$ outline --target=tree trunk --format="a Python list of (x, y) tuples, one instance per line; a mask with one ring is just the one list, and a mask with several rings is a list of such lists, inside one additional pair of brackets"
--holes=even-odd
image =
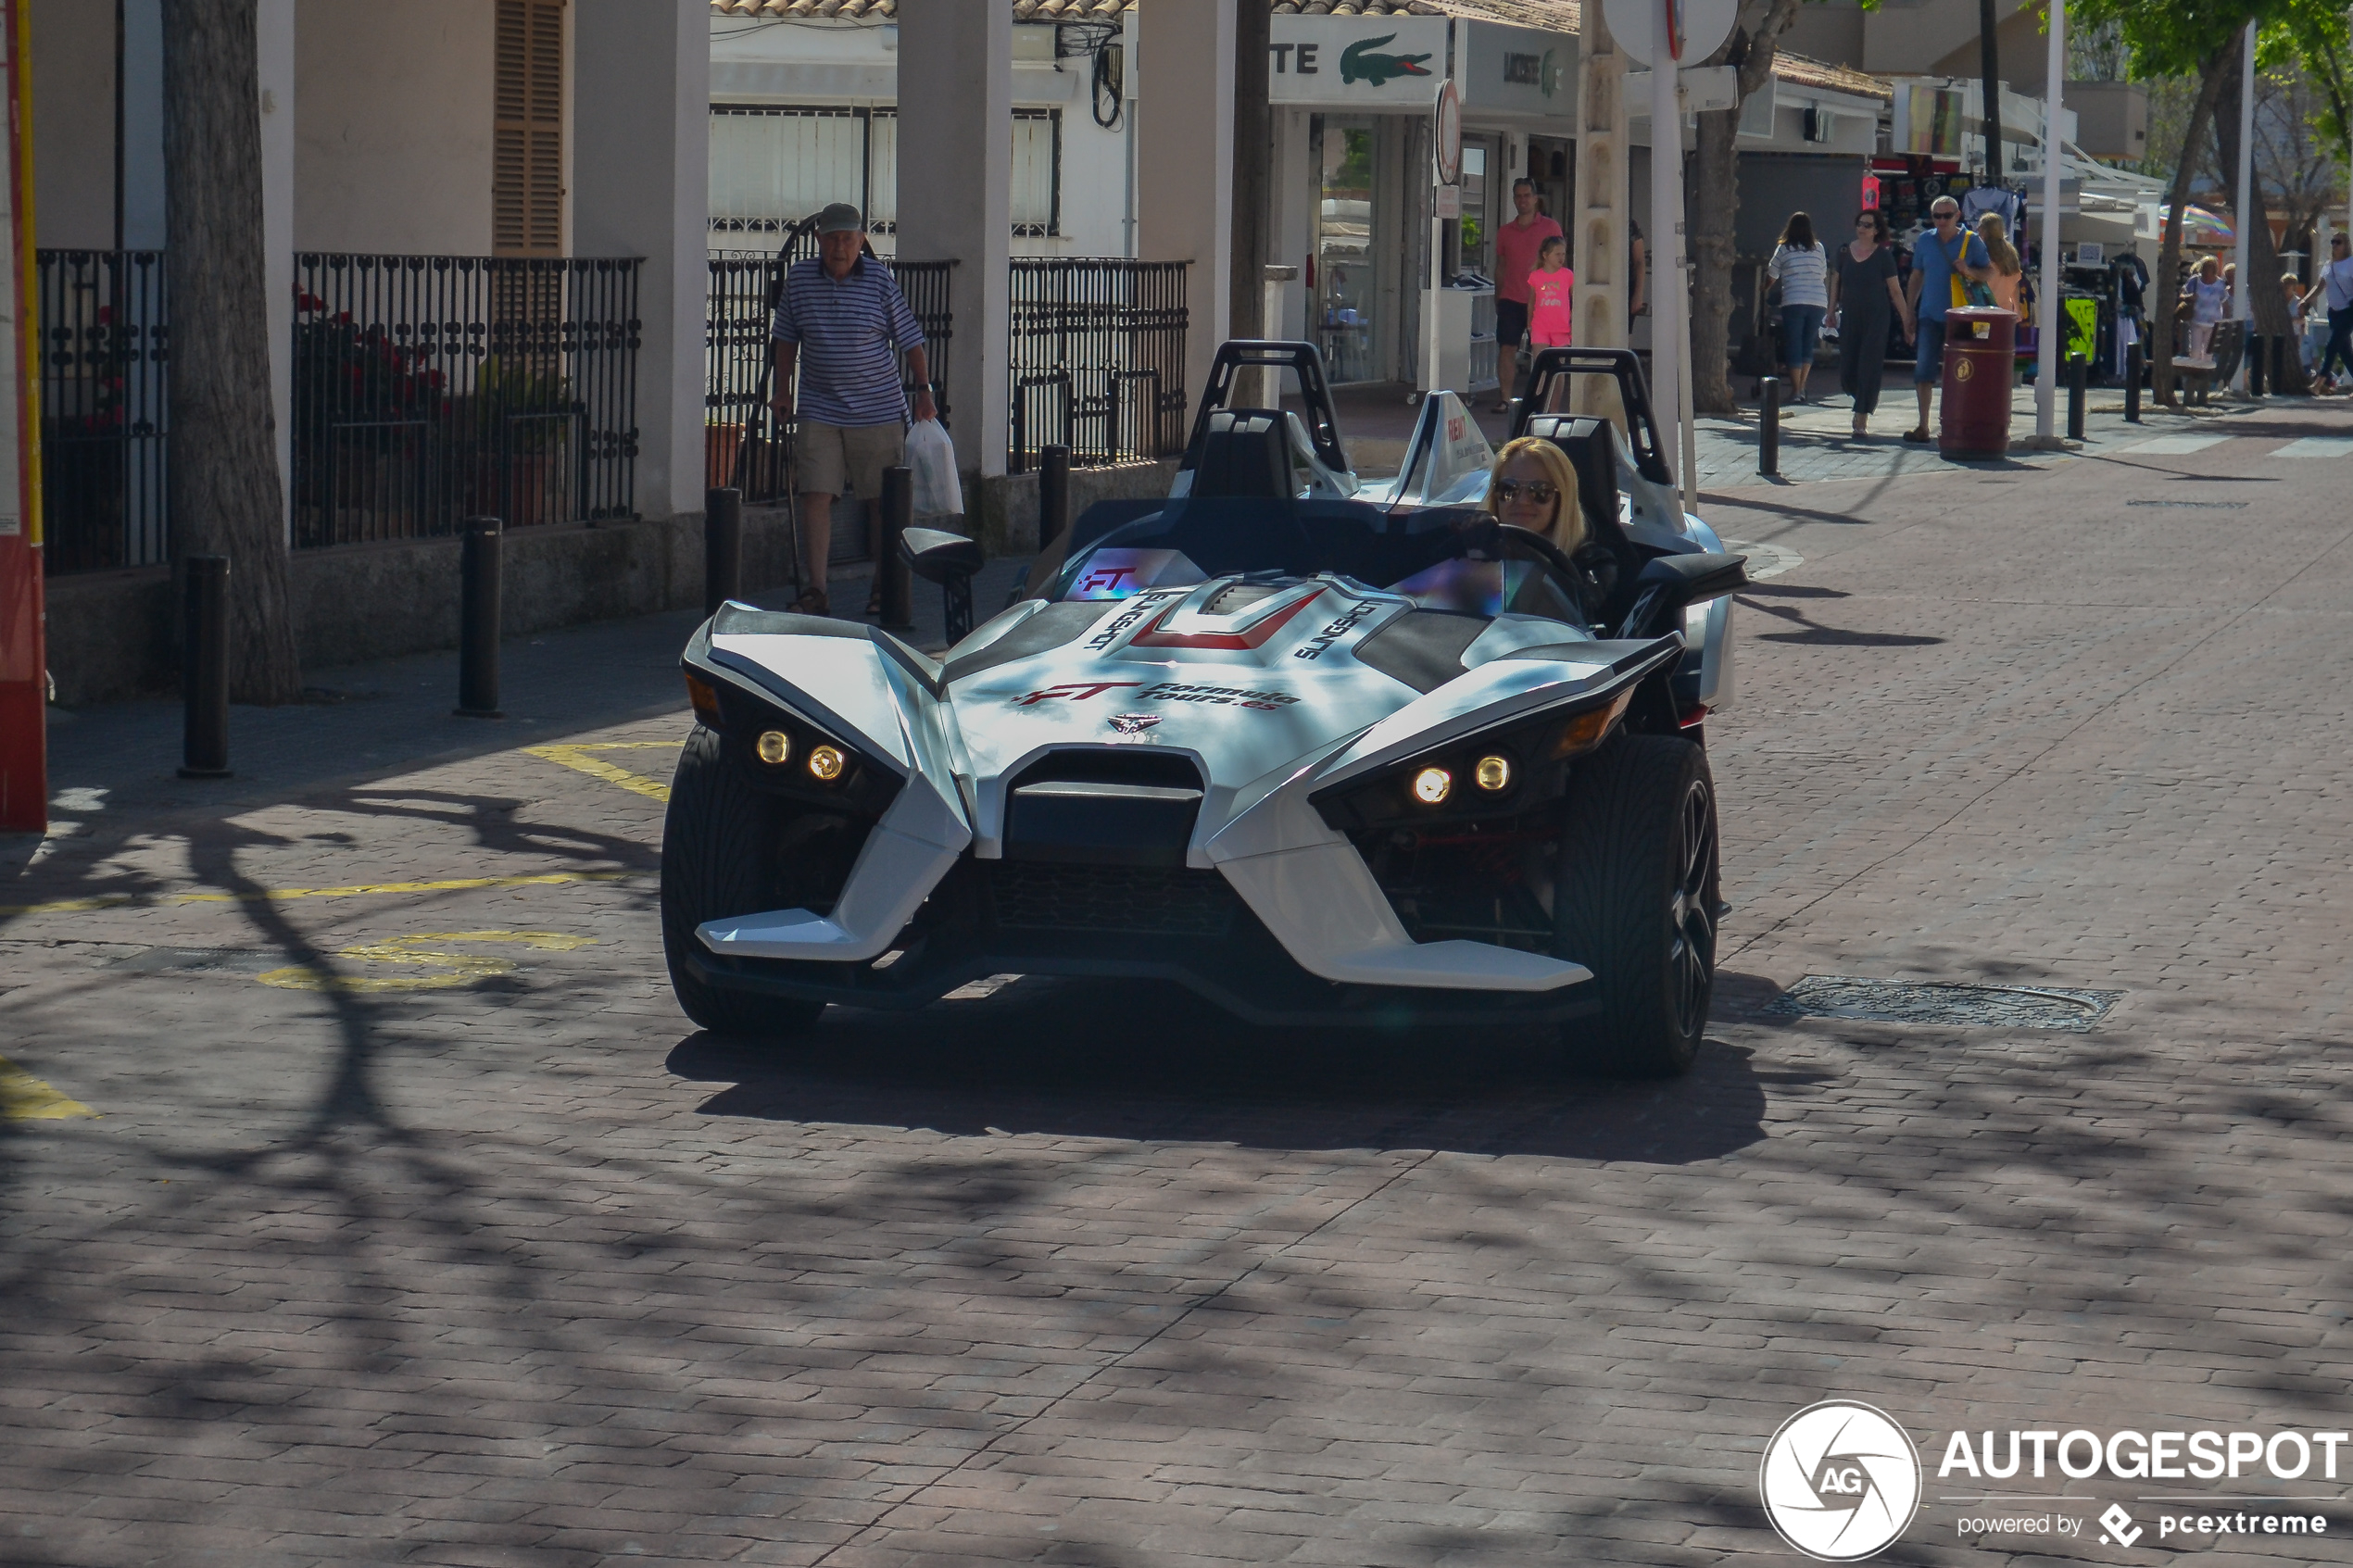
[[(2154, 401), (2164, 407), (2176, 407), (2171, 369), (2175, 320), (2181, 286), (2181, 254), (2186, 206), (2200, 147), (2218, 99), (2229, 51), (2202, 63), (2199, 94), (2194, 104), (2168, 196), (2169, 205), (2157, 274), (2146, 300), (2151, 320), (2150, 359)], [(2038, 300), (2038, 317), (2055, 330), (2059, 317), (2054, 301), (2046, 310)]]
[[(1737, 137), (1739, 108), (1699, 112), (1695, 165), (1687, 209), (1687, 229), (1693, 276), (1691, 320), (1693, 406), (1697, 413), (1731, 415), (1738, 407), (1730, 385), (1729, 339), (1731, 282), (1736, 257), (1735, 222), (1739, 205)], [(1769, 79), (1779, 40), (1796, 16), (1799, 0), (1749, 0), (1730, 38), (1707, 64), (1729, 63), (1737, 67), (1739, 97), (1743, 101)], [(1662, 140), (1671, 148), (1680, 138), (1664, 139), (1654, 130), (1654, 157)], [(1653, 228), (1667, 233), (1661, 222)]]
[[(2248, 275), (2238, 282), (2250, 305), (2250, 331), (2270, 340), (2288, 336), (2294, 330), (2284, 289), (2284, 270), (2271, 231), (2258, 160), (2250, 192), (2236, 217), (2247, 229), (2249, 243)], [(2221, 166), (2234, 181), (2239, 154), (2245, 36), (2243, 31), (2224, 65), (2224, 79), (2214, 113)], [(2299, 355), (2292, 346), (2280, 361), (2280, 383), (2271, 392), (2300, 396), (2309, 390)]]
[(235, 701), (273, 705), (299, 698), (300, 679), (289, 613), (285, 521), (276, 453), (269, 344), (284, 313), (268, 297), (255, 0), (173, 0), (164, 7), (168, 279), (170, 302), (172, 436), (169, 483), (175, 555), (215, 553), (230, 557), (231, 687)]

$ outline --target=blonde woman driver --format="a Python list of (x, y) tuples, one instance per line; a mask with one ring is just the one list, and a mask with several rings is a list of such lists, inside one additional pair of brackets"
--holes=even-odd
[(1496, 456), (1484, 508), (1500, 522), (1545, 535), (1565, 553), (1573, 555), (1585, 539), (1584, 521), (1577, 498), (1575, 471), (1565, 451), (1548, 440), (1525, 436), (1508, 442)]

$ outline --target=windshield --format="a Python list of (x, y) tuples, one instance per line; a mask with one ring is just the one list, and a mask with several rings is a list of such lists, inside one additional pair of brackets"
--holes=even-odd
[(1353, 502), (1284, 504), (1251, 498), (1174, 499), (1168, 507), (1114, 530), (1066, 564), (1046, 596), (1065, 601), (1114, 600), (1154, 589), (1190, 585), (1230, 574), (1277, 583), (1329, 573), (1365, 587), (1395, 592), (1423, 608), (1492, 617), (1505, 613), (1539, 615), (1582, 626), (1578, 583), (1562, 581), (1557, 565), (1529, 541), (1496, 528), (1490, 514), (1467, 508), (1432, 508), (1401, 515)]

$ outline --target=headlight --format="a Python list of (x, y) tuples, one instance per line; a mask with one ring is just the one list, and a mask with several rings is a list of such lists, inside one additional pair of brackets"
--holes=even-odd
[[(1329, 826), (1343, 832), (1478, 815), (1514, 814), (1557, 797), (1566, 778), (1567, 762), (1602, 745), (1631, 702), (1635, 687), (1630, 684), (1604, 703), (1566, 714), (1552, 712), (1447, 743), (1371, 774), (1315, 793), (1310, 798)], [(1465, 780), (1475, 787), (1466, 791), (1457, 786)]]
[(781, 796), (857, 816), (880, 817), (905, 783), (895, 770), (862, 751), (858, 745), (821, 729), (801, 715), (735, 682), (690, 668), (686, 680), (701, 723), (719, 734), (723, 748), (745, 779), (764, 795)]

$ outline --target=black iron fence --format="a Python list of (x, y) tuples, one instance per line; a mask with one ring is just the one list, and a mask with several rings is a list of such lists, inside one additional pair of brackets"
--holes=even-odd
[(1058, 443), (1070, 446), (1074, 465), (1099, 466), (1153, 458), (1180, 450), (1186, 439), (1186, 262), (1150, 262), (1114, 258), (1023, 259), (1011, 262), (1010, 471), (1033, 468), (1039, 446)]
[(494, 514), (512, 527), (634, 516), (639, 258), (528, 258), (365, 255), (300, 255), (296, 263), (292, 418), (293, 543), (301, 547), (454, 534), (465, 517)]
[(37, 251), (38, 375), (44, 462), (43, 518), (48, 574), (158, 564), (170, 558), (165, 470), (168, 421), (165, 258), (160, 251)]
[[(770, 361), (773, 316), (784, 266), (816, 256), (814, 234), (802, 228), (789, 237), (786, 253), (722, 251), (711, 253), (706, 361), (706, 486), (736, 485), (749, 501), (777, 501), (787, 488), (792, 418), (777, 416), (771, 405)], [(952, 329), (950, 286), (951, 261), (888, 263), (925, 336), (928, 372), (943, 423), (951, 421), (946, 389)], [(913, 387), (901, 355), (901, 375), (912, 395)]]

